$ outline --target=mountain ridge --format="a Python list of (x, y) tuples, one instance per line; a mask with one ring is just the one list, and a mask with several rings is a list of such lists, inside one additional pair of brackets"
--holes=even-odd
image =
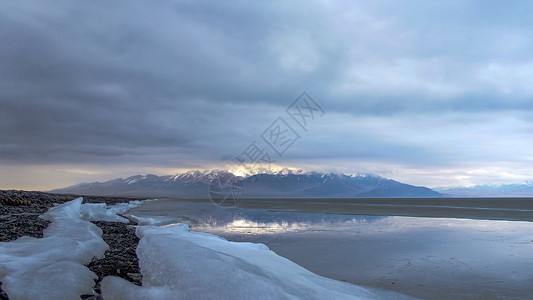
[(435, 190), (445, 195), (455, 197), (529, 197), (533, 196), (533, 182), (523, 182), (521, 183), (506, 184), (492, 185), (487, 184), (481, 185), (477, 185), (466, 187), (455, 187), (435, 188)]
[(244, 192), (244, 197), (260, 198), (265, 197), (335, 197), (343, 198), (370, 197), (441, 197), (439, 193), (428, 188), (406, 184), (379, 176), (368, 174), (349, 174), (291, 171), (284, 170), (273, 173), (265, 173), (246, 176), (238, 176), (226, 170), (193, 170), (178, 174), (157, 176), (153, 174), (141, 175), (135, 175), (125, 178), (118, 178), (103, 182), (82, 183), (67, 187), (53, 190), (50, 192), (61, 193), (73, 193), (91, 195), (110, 195), (133, 196), (206, 198), (214, 182), (227, 182), (240, 184)]

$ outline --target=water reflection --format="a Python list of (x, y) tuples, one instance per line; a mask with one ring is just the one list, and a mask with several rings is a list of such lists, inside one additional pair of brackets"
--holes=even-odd
[(305, 213), (290, 211), (274, 211), (255, 209), (244, 209), (235, 207), (223, 209), (208, 203), (162, 201), (148, 203), (129, 212), (138, 217), (151, 219), (154, 225), (166, 225), (174, 223), (188, 223), (192, 230), (200, 231), (249, 234), (272, 234), (296, 232), (324, 231), (347, 232), (355, 232), (372, 234), (381, 233), (396, 233), (414, 231), (428, 231), (437, 230), (441, 231), (482, 232), (503, 232), (507, 235), (512, 234), (526, 234), (533, 231), (533, 222), (482, 220), (447, 218), (433, 218), (390, 216), (369, 216), (314, 213)]
[(423, 298), (437, 299), (508, 298), (530, 298), (533, 293), (533, 222), (481, 220), (441, 218), (366, 216), (289, 212), (233, 208), (221, 209), (209, 203), (177, 202), (168, 201), (147, 203), (130, 212), (140, 217), (153, 218), (164, 224), (177, 223), (188, 223), (192, 230), (213, 233), (235, 241), (264, 243), (275, 252), (320, 275), (357, 284), (389, 289)]
[[(220, 232), (250, 234), (273, 234), (293, 232), (318, 231), (329, 231), (352, 227), (357, 224), (366, 224), (380, 221), (390, 217), (382, 216), (369, 216), (341, 215), (314, 213), (306, 213), (234, 208), (226, 209), (219, 209), (211, 205), (206, 207), (198, 204), (197, 209), (184, 211), (182, 206), (181, 213), (173, 220), (189, 224), (191, 229), (197, 231)], [(169, 218), (168, 214), (165, 218)]]
[(340, 220), (321, 218), (323, 219), (316, 219), (300, 220), (296, 221), (288, 219), (284, 220), (275, 220), (263, 222), (245, 218), (240, 218), (231, 220), (211, 220), (205, 223), (196, 223), (190, 227), (194, 230), (215, 232), (213, 231), (223, 231), (229, 233), (256, 234), (274, 234), (292, 232), (321, 231), (332, 231), (349, 226), (352, 226), (356, 224), (373, 222), (385, 217), (361, 217), (353, 218), (346, 220)]
[(256, 213), (218, 216), (216, 215), (188, 217), (188, 220), (181, 221), (189, 224), (192, 230), (233, 234), (277, 234), (281, 233), (321, 231), (349, 233), (353, 232), (370, 234), (385, 233), (395, 233), (419, 231), (448, 231), (489, 233), (504, 233), (508, 235), (518, 234), (523, 235), (533, 232), (533, 223), (529, 222), (482, 220), (443, 218), (430, 218), (387, 216), (351, 216), (308, 213), (292, 213), (288, 215), (280, 213), (263, 211)]

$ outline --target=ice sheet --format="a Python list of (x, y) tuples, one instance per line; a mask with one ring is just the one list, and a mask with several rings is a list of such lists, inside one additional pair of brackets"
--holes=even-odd
[(108, 208), (105, 203), (92, 203), (88, 204), (83, 204), (80, 211), (82, 219), (92, 221), (103, 221), (116, 222), (129, 223), (129, 220), (123, 217), (117, 215), (113, 209)]
[(141, 239), (137, 251), (143, 276), (143, 286), (139, 287), (117, 277), (106, 277), (102, 283), (102, 291), (105, 298), (110, 300), (133, 299), (301, 299), (377, 299), (376, 295), (360, 287), (316, 275), (288, 260), (275, 254), (262, 244), (230, 242), (220, 237), (206, 233), (190, 232), (187, 225), (173, 225), (167, 227), (145, 226), (137, 227), (137, 233)]
[(100, 228), (88, 221), (81, 219), (82, 197), (48, 210), (42, 217), (52, 221), (51, 225), (44, 231), (44, 237), (39, 239), (27, 237), (23, 237), (11, 242), (0, 242), (0, 279), (3, 283), (3, 288), (8, 294), (11, 300), (26, 299), (79, 299), (79, 295), (85, 293), (91, 293), (96, 275), (83, 265), (90, 262), (93, 257), (101, 257), (109, 246), (101, 238), (102, 232)]
[[(139, 287), (117, 277), (106, 277), (102, 283), (102, 293), (106, 300), (123, 299), (287, 299), (378, 299), (377, 295), (361, 287), (319, 276), (276, 254), (262, 244), (230, 242), (215, 235), (198, 232), (190, 232), (187, 225), (170, 225), (165, 227), (149, 226), (139, 226), (136, 233), (141, 239), (137, 251), (143, 276), (143, 286)], [(123, 213), (139, 203), (132, 203), (109, 207), (104, 204), (83, 204), (80, 198), (51, 209), (41, 217), (52, 221), (41, 239), (26, 237), (7, 243), (0, 243), (0, 279), (4, 283), (3, 287), (12, 299), (79, 299), (80, 294), (91, 293), (96, 275), (84, 266), (94, 257), (101, 257), (109, 246), (101, 238), (102, 230), (87, 220), (100, 220), (124, 222), (124, 218), (117, 216), (117, 212)]]

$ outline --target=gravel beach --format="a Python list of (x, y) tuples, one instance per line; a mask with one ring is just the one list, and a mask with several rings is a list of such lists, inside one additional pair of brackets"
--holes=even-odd
[[(12, 190), (0, 190), (0, 242), (8, 242), (13, 241), (23, 236), (27, 236), (39, 238), (43, 237), (43, 231), (49, 225), (49, 221), (37, 217), (55, 205), (64, 203), (79, 197), (83, 197), (85, 203), (105, 203), (109, 205), (137, 200), (142, 200), (146, 198), (91, 196), (55, 194), (40, 192)], [(137, 245), (139, 240), (135, 234), (135, 229), (131, 226), (137, 224), (130, 221), (130, 224), (98, 221), (93, 223), (102, 229), (104, 241), (109, 245), (109, 249), (105, 252), (105, 258), (95, 259), (86, 266), (99, 277), (95, 282), (94, 290), (96, 294), (80, 295), (80, 299), (101, 299), (99, 285), (102, 278), (109, 275), (121, 277), (137, 285), (141, 285), (141, 279), (136, 252)], [(0, 281), (0, 300), (8, 300), (8, 296), (1, 288)]]

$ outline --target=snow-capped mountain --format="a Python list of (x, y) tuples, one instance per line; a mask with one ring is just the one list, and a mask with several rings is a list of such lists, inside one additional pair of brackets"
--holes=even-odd
[(440, 194), (428, 188), (409, 185), (374, 175), (350, 175), (330, 173), (304, 173), (300, 171), (283, 171), (271, 174), (260, 174), (244, 177), (236, 176), (227, 171), (219, 170), (199, 171), (195, 170), (180, 174), (163, 176), (151, 175), (137, 175), (122, 179), (116, 179), (105, 182), (84, 183), (52, 191), (58, 193), (69, 193), (91, 195), (122, 195), (160, 197), (185, 197), (204, 198), (208, 196), (209, 185), (218, 180), (222, 182), (238, 182), (244, 188), (244, 197), (440, 197)]
[(533, 197), (533, 182), (525, 182), (523, 183), (512, 184), (502, 185), (479, 185), (468, 187), (437, 188), (435, 189), (444, 195), (456, 197)]

